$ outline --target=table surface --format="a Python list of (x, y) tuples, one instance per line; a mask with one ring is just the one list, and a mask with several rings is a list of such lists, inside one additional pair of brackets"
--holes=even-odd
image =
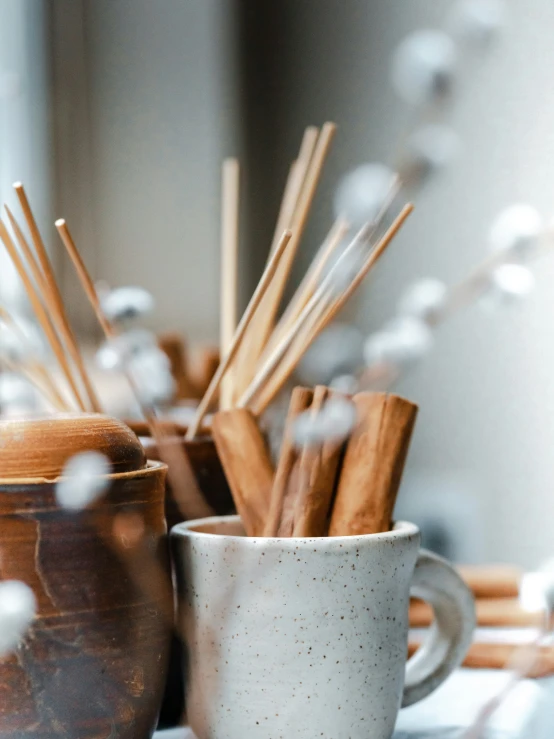
[[(394, 739), (459, 739), (460, 731), (471, 724), (479, 710), (488, 699), (497, 694), (510, 677), (508, 672), (496, 670), (481, 670), (459, 669), (435, 693), (419, 703), (400, 712)], [(525, 680), (518, 684), (510, 694), (509, 698), (496, 712), (490, 722), (487, 739), (552, 739), (554, 735), (554, 677), (540, 680)], [(156, 733), (155, 739), (194, 739), (191, 730), (182, 728)]]

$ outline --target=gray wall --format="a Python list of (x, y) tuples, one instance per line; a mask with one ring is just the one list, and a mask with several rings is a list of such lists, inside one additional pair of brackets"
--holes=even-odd
[[(151, 290), (157, 298), (156, 326), (185, 329), (190, 337), (216, 339), (218, 318), (219, 180), (222, 157), (235, 153), (234, 61), (231, 4), (210, 0), (165, 0), (161, 3), (147, 0), (54, 0), (56, 80), (59, 172), (59, 210), (73, 227), (94, 275), (114, 285), (138, 283)], [(67, 287), (82, 325), (90, 326), (73, 281), (68, 273)]]
[[(516, 560), (531, 565), (552, 553), (554, 490), (554, 336), (552, 331), (554, 258), (545, 258), (536, 269), (537, 291), (520, 311), (487, 315), (475, 307), (440, 330), (435, 351), (398, 389), (421, 404), (420, 418), (410, 460), (411, 468), (429, 474), (457, 471), (478, 481), (473, 490), (483, 518), (484, 540), (483, 555), (490, 559)], [(554, 88), (552, 83), (554, 6), (549, 0), (536, 0), (532, 3), (509, 3), (508, 27), (491, 55), (468, 66), (450, 119), (464, 141), (463, 155), (450, 174), (437, 181), (420, 198), (416, 212), (367, 287), (358, 307), (358, 320), (363, 327), (375, 327), (390, 314), (403, 287), (417, 277), (432, 275), (453, 283), (486, 254), (485, 236), (495, 212), (517, 200), (530, 201), (550, 218), (554, 207)], [(387, 0), (329, 0), (325, 2), (282, 3), (289, 15), (282, 42), (287, 48), (286, 72), (290, 81), (289, 118), (283, 124), (290, 138), (296, 138), (299, 124), (333, 117), (340, 125), (328, 179), (320, 200), (320, 213), (328, 211), (333, 178), (361, 160), (390, 160), (397, 138), (407, 120), (405, 108), (394, 97), (387, 82), (390, 53), (405, 34), (419, 27), (436, 27), (449, 3), (421, 0), (400, 3)], [(319, 232), (320, 222), (312, 230), (314, 243)]]

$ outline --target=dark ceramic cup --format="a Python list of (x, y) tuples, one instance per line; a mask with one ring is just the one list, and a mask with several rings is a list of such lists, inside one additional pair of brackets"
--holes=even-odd
[[(234, 505), (228, 484), (213, 440), (210, 435), (204, 434), (191, 441), (185, 441), (186, 427), (175, 426), (175, 429), (186, 453), (197, 483), (207, 503), (217, 515), (225, 515), (234, 512)], [(159, 727), (164, 728), (175, 726), (183, 721), (185, 715), (184, 690), (185, 676), (183, 672), (183, 646), (178, 634), (173, 635), (167, 684), (161, 709)], [(184, 521), (169, 483), (167, 482), (165, 507), (168, 529)], [(138, 434), (149, 459), (159, 459), (159, 453), (155, 441), (147, 435), (148, 431), (146, 424), (129, 422), (129, 426)]]
[[(106, 495), (94, 507), (74, 512), (61, 509), (55, 498), (55, 480), (0, 480), (0, 579), (19, 579), (33, 588), (38, 604), (38, 616), (15, 654), (0, 661), (0, 739), (149, 739), (154, 732), (165, 685), (171, 630), (172, 608), (164, 511), (166, 466), (150, 461), (143, 469), (110, 475), (111, 485)], [(127, 555), (114, 545), (114, 523), (120, 514), (131, 514), (135, 530)], [(135, 576), (140, 568), (144, 580)], [(142, 560), (132, 559), (140, 553)]]

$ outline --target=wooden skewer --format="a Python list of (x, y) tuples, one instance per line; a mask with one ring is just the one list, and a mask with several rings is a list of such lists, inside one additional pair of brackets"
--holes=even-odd
[(241, 360), (242, 371), (238, 383), (238, 391), (243, 393), (245, 383), (250, 381), (254, 372), (260, 356), (273, 329), (275, 320), (298, 247), (304, 232), (309, 213), (328, 152), (336, 130), (335, 124), (327, 123), (323, 126), (307, 171), (294, 216), (291, 228), (292, 233), (291, 244), (286, 256), (280, 266), (273, 284), (264, 301), (256, 321), (252, 326), (243, 350)]
[(358, 425), (347, 443), (329, 528), (329, 536), (343, 536), (378, 533), (389, 531), (394, 507), (417, 413), (417, 406), (400, 397), (381, 393), (359, 393), (353, 399), (358, 415)]
[(115, 332), (111, 324), (104, 313), (95, 287), (81, 256), (78, 251), (64, 219), (58, 219), (55, 223), (57, 230), (74, 266), (84, 290), (95, 312), (98, 321), (107, 339), (115, 337)]
[(268, 514), (273, 480), (273, 468), (265, 442), (253, 416), (249, 411), (241, 409), (215, 413), (212, 424), (212, 431), (217, 450), (230, 487), (237, 510), (241, 517), (247, 536), (262, 536), (264, 528), (264, 524)]
[[(151, 430), (152, 436), (156, 443), (160, 457), (168, 466), (168, 477), (177, 504), (184, 518), (201, 517), (212, 515), (213, 511), (204, 499), (191, 467), (188, 457), (182, 448), (181, 439), (170, 431), (169, 423), (160, 424), (153, 409), (144, 407), (132, 377), (128, 374), (128, 380), (136, 396)], [(55, 224), (73, 263), (81, 283), (107, 339), (115, 338), (116, 332), (104, 313), (94, 284), (71, 236), (64, 220), (60, 219)]]
[[(358, 246), (365, 237), (366, 229), (362, 229), (348, 247), (308, 302), (282, 341), (274, 350), (239, 401), (239, 407), (245, 407), (250, 404), (270, 378), (272, 385), (272, 395), (264, 397), (264, 404), (256, 403), (256, 414), (262, 413), (283, 386), (292, 373), (302, 355), (319, 334), (338, 313), (372, 268), (396, 235), (413, 210), (413, 205), (408, 204), (402, 210), (382, 238), (371, 252), (359, 273), (345, 292), (329, 306), (327, 299), (328, 291), (333, 279), (334, 269), (340, 269), (340, 261), (348, 256), (349, 251)], [(297, 335), (311, 319), (314, 327), (303, 343), (298, 344), (289, 362), (284, 362), (282, 372), (276, 374), (276, 368), (282, 360)], [(319, 302), (320, 314), (316, 320), (310, 315)]]
[[(222, 212), (221, 235), (221, 289), (220, 312), (220, 357), (225, 356), (228, 352), (237, 327), (238, 291), (239, 201), (240, 174), (239, 163), (237, 159), (226, 159), (223, 164), (222, 175)], [(233, 396), (232, 369), (222, 380), (219, 399), (220, 409), (224, 410), (230, 408)]]
[(299, 455), (294, 442), (294, 424), (298, 415), (308, 408), (312, 400), (313, 392), (306, 388), (296, 386), (291, 396), (282, 445), (272, 490), (269, 511), (264, 529), (264, 536), (273, 537), (278, 535), (291, 536), (297, 479), (292, 473)]
[(37, 292), (34, 285), (27, 272), (17, 249), (4, 223), (0, 220), (0, 238), (4, 244), (17, 271), (22, 281), (34, 312), (61, 368), (66, 378), (75, 399), (80, 409), (86, 411), (85, 407), (67, 360), (63, 347)]
[[(52, 404), (59, 410), (69, 411), (71, 408), (60, 392), (54, 379), (44, 365), (39, 361), (31, 359), (27, 362), (25, 367), (33, 376), (38, 378), (47, 388)], [(0, 305), (0, 319), (16, 333), (24, 345), (28, 344), (28, 339), (12, 315), (4, 308)]]
[(333, 225), (327, 237), (318, 251), (303, 279), (277, 325), (268, 343), (268, 347), (273, 347), (286, 333), (314, 293), (333, 255), (348, 233), (349, 224), (339, 218)]
[(318, 306), (308, 318), (303, 326), (299, 328), (292, 342), (277, 367), (270, 375), (258, 394), (254, 396), (249, 406), (256, 416), (260, 417), (277, 396), (291, 376), (315, 336), (315, 329), (329, 305), (329, 296), (324, 296)]
[(246, 331), (270, 283), (291, 239), (291, 231), (286, 231), (282, 236), (279, 246), (266, 267), (255, 291), (239, 323), (230, 348), (226, 356), (222, 358), (219, 366), (207, 390), (198, 407), (195, 418), (188, 431), (186, 438), (190, 440), (194, 438), (198, 432), (204, 416), (214, 396), (225, 373), (236, 355)]
[(285, 187), (270, 251), (270, 257), (277, 245), (280, 237), (284, 230), (292, 228), (293, 219), (311, 158), (312, 158), (319, 133), (319, 129), (314, 126), (310, 126), (305, 129), (297, 159), (296, 159), (291, 166)]
[[(102, 412), (102, 408), (87, 371), (75, 336), (72, 330), (56, 280), (53, 269), (26, 194), (23, 185), (18, 182), (14, 186), (35, 250), (44, 278), (46, 291), (50, 298), (50, 303), (55, 324), (62, 336), (70, 356), (80, 376), (91, 406), (95, 412)], [(6, 206), (7, 213), (19, 241), (18, 231), (22, 233), (14, 217)]]

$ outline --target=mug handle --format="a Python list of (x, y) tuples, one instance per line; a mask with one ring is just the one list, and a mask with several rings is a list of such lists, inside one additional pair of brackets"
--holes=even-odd
[(449, 563), (440, 557), (423, 549), (418, 556), (411, 587), (411, 596), (424, 600), (430, 604), (434, 613), (434, 621), (423, 644), (407, 663), (402, 707), (407, 707), (423, 699), (438, 687), (450, 674), (453, 670), (460, 666), (471, 644), (476, 622), (474, 597), (460, 576)]

